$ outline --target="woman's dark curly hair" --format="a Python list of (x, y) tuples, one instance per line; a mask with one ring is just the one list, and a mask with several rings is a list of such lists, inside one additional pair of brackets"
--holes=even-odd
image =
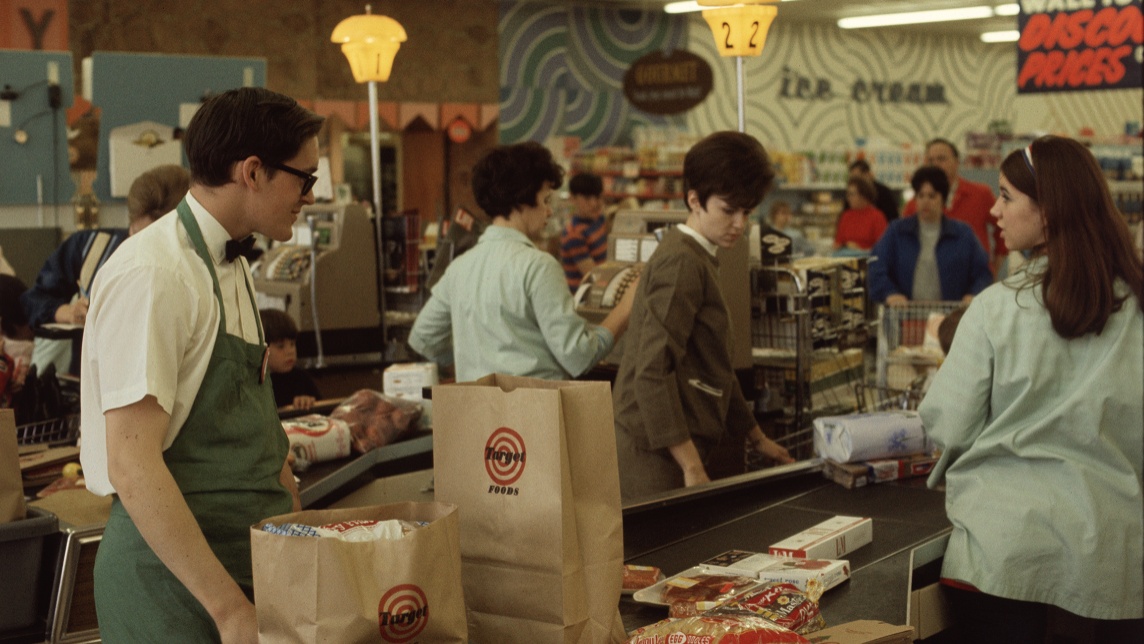
[(518, 144), (496, 147), (479, 160), (472, 170), (472, 189), (478, 205), (491, 217), (508, 217), (511, 212), (521, 206), (536, 207), (537, 196), (546, 182), (554, 190), (560, 188), (563, 182), (564, 169), (554, 161), (550, 151), (536, 142), (527, 142)]

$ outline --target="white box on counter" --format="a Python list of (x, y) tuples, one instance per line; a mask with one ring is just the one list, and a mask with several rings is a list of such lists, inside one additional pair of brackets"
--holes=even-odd
[(838, 515), (770, 546), (769, 554), (777, 556), (810, 559), (836, 559), (863, 546), (872, 542), (872, 519)]
[(438, 384), (438, 375), (437, 364), (433, 362), (421, 362), (417, 363), (401, 363), (392, 365), (386, 368), (383, 373), (383, 393), (388, 396), (419, 400), (423, 399), (422, 391), (424, 387), (429, 387)]
[(808, 593), (818, 586), (822, 593), (850, 578), (850, 569), (848, 560), (803, 559), (777, 556), (740, 550), (730, 550), (703, 562), (701, 566), (708, 571), (754, 577), (766, 582), (789, 583)]

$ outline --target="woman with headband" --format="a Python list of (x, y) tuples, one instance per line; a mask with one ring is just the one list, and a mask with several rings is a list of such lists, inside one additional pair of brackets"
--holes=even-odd
[(1097, 641), (1144, 642), (1144, 557), (1142, 553), (1144, 448), (1144, 267), (1134, 248), (1125, 219), (1116, 208), (1098, 163), (1084, 146), (1069, 138), (1046, 136), (1009, 155), (1001, 165), (1000, 196), (991, 211), (1009, 249), (1027, 251), (1031, 259), (1013, 275), (978, 294), (965, 313), (949, 353), (919, 410), (928, 432), (944, 451), (929, 480), (930, 487), (945, 484), (947, 513), (953, 526), (941, 573), (955, 608), (956, 623), (967, 631), (957, 641), (1044, 642), (1049, 624), (1080, 620)]

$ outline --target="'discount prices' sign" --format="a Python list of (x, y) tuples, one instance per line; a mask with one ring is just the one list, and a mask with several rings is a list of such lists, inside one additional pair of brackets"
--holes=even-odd
[(1021, 0), (1019, 19), (1020, 38), (1018, 42), (1018, 93), (1058, 92), (1141, 87), (1142, 62), (1144, 55), (1144, 17), (1141, 10), (1141, 0)]

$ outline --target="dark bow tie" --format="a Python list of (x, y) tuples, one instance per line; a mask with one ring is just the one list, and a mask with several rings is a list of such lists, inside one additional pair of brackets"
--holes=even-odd
[(241, 240), (227, 240), (225, 248), (225, 260), (232, 263), (239, 255), (246, 257), (248, 261), (252, 261), (258, 257), (260, 253), (254, 248), (255, 239), (253, 235), (250, 235)]

